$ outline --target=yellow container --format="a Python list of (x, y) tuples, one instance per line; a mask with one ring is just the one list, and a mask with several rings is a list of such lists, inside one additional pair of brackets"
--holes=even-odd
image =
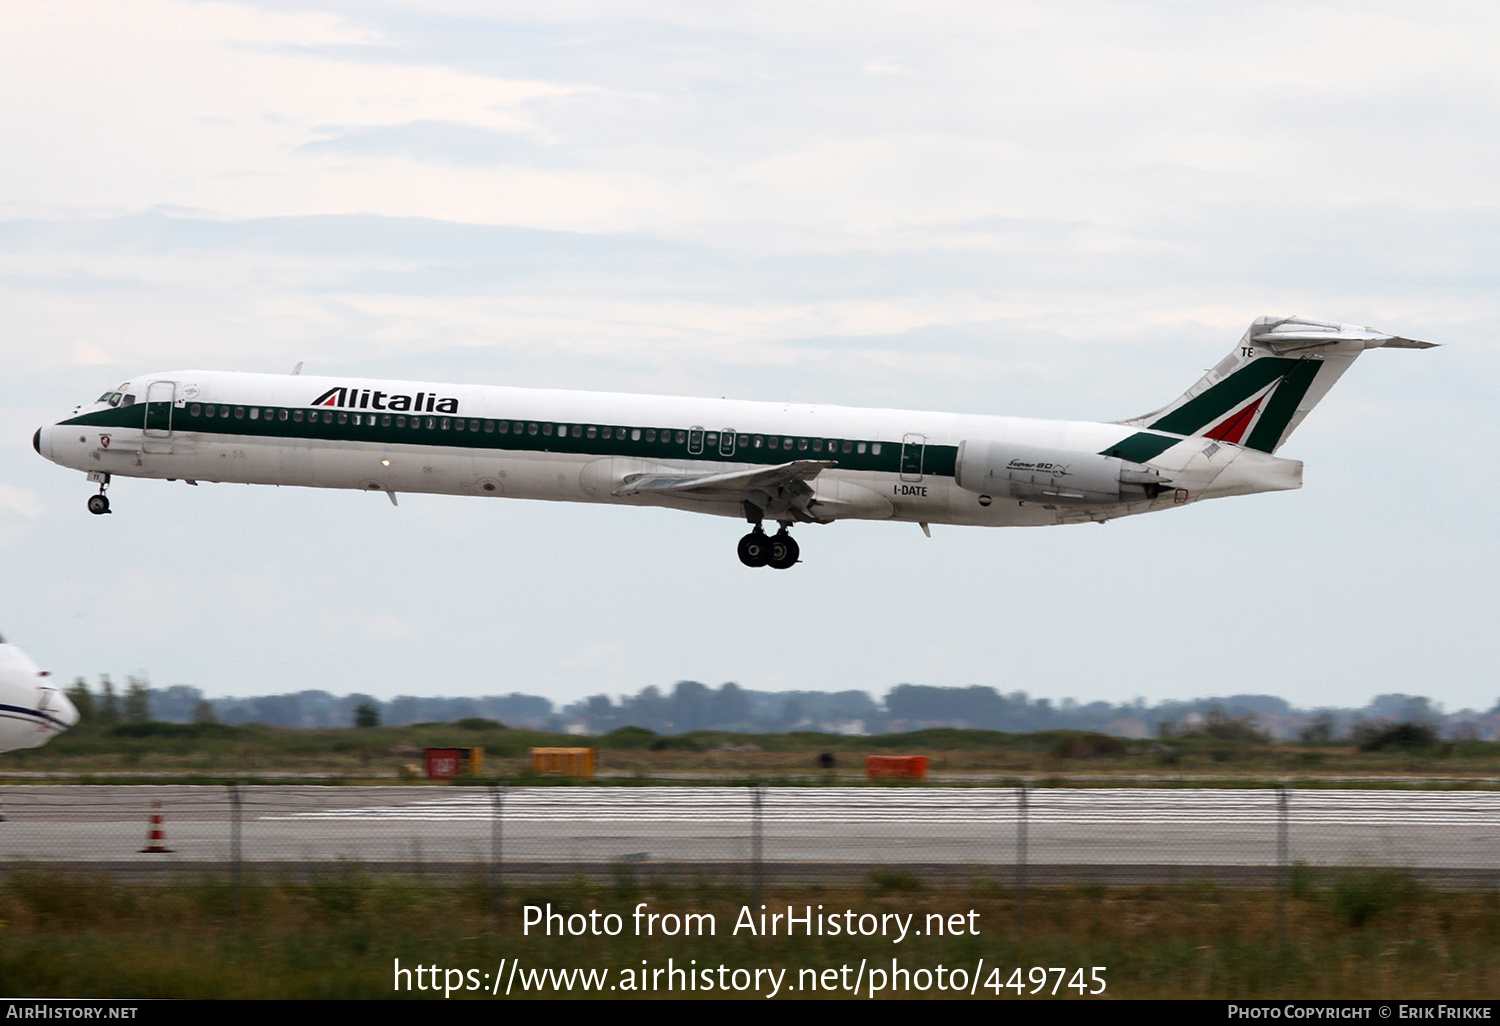
[(539, 774), (548, 773), (579, 777), (590, 777), (594, 775), (596, 764), (596, 751), (591, 748), (563, 748), (537, 747), (530, 750), (532, 771)]

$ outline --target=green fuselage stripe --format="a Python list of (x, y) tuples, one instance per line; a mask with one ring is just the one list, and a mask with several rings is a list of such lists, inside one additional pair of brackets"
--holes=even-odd
[[(192, 415), (189, 407), (172, 408), (171, 403), (138, 403), (132, 406), (95, 411), (60, 422), (67, 425), (140, 430), (145, 427), (222, 436), (236, 436), (293, 444), (312, 441), (450, 447), (499, 452), (535, 452), (590, 456), (763, 465), (802, 460), (829, 460), (848, 470), (896, 474), (901, 472), (902, 442), (737, 432), (734, 450), (726, 456), (717, 443), (710, 445), (703, 430), (701, 452), (689, 452), (690, 428), (641, 427), (554, 421), (520, 421), (433, 414), (376, 414), (361, 410), (254, 407), (260, 416), (250, 419), (251, 407), (214, 405), (215, 410), (229, 410), (229, 416)], [(922, 474), (951, 477), (956, 473), (957, 446), (926, 444), (921, 465)], [(741, 446), (738, 439), (749, 437), (751, 443)], [(510, 429), (503, 433), (498, 428), (503, 423)], [(408, 424), (396, 427), (398, 417)]]
[(1273, 452), (1283, 436), (1302, 399), (1306, 394), (1322, 365), (1322, 361), (1313, 359), (1298, 360), (1296, 365), (1284, 378), (1272, 395), (1270, 401), (1245, 443), (1246, 447), (1269, 453)]
[(1200, 433), (1271, 382), (1291, 371), (1303, 361), (1295, 359), (1266, 357), (1254, 361), (1148, 426), (1153, 429), (1188, 436)]

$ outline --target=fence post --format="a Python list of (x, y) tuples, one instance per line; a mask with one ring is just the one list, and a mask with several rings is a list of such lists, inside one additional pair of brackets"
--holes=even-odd
[(503, 820), (504, 785), (491, 785), (492, 813), (490, 883), (490, 896), (492, 913), (498, 920), (502, 896)]
[(761, 904), (763, 879), (762, 875), (763, 839), (763, 785), (756, 783), (751, 785), (752, 811), (752, 842), (751, 846), (753, 903), (757, 905)]
[(242, 798), (238, 783), (229, 783), (228, 789), (230, 804), (230, 820), (231, 824), (230, 853), (232, 884), (232, 904), (231, 909), (232, 919), (237, 922), (239, 918), (241, 909), (242, 841)]
[(1016, 883), (1018, 892), (1017, 909), (1017, 933), (1024, 933), (1026, 922), (1027, 873), (1028, 851), (1028, 788), (1026, 782), (1022, 781), (1018, 789), (1017, 846), (1016, 857)]
[(1277, 848), (1278, 879), (1277, 884), (1277, 911), (1276, 918), (1279, 943), (1285, 943), (1286, 935), (1286, 912), (1289, 887), (1289, 793), (1285, 784), (1278, 787)]

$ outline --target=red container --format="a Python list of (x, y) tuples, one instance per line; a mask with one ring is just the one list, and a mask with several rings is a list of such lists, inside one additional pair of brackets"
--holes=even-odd
[(452, 779), (458, 777), (463, 771), (465, 753), (463, 749), (453, 748), (429, 748), (424, 750), (426, 775), (428, 779)]
[(867, 776), (872, 779), (886, 778), (925, 779), (929, 763), (928, 756), (867, 756), (866, 762)]

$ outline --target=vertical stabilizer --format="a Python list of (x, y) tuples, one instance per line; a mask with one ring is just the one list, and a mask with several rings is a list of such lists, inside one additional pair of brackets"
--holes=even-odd
[(1252, 323), (1234, 350), (1175, 401), (1154, 412), (1119, 423), (1181, 435), (1205, 437), (1269, 453), (1276, 451), (1365, 348), (1432, 348), (1435, 344), (1390, 335), (1368, 328), (1293, 317), (1261, 317)]

